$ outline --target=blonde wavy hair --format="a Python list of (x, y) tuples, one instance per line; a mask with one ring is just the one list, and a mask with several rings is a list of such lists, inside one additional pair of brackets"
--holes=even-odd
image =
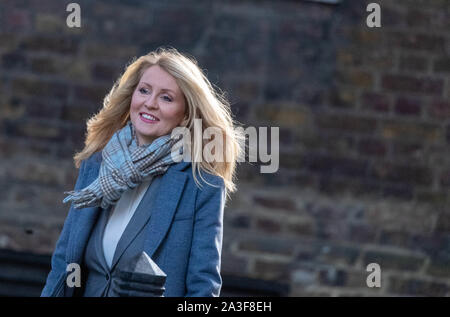
[[(180, 126), (188, 128), (191, 135), (191, 158), (194, 181), (199, 184), (196, 173), (203, 179), (200, 171), (205, 171), (221, 177), (224, 181), (227, 192), (234, 192), (236, 188), (234, 181), (237, 158), (242, 154), (243, 136), (239, 129), (235, 129), (236, 123), (232, 117), (229, 103), (219, 88), (215, 89), (198, 65), (195, 58), (179, 52), (174, 48), (160, 48), (138, 58), (134, 57), (125, 69), (124, 73), (120, 76), (104, 99), (102, 109), (86, 121), (87, 131), (83, 149), (74, 155), (75, 166), (79, 168), (82, 160), (86, 159), (94, 153), (103, 149), (116, 131), (124, 127), (130, 117), (130, 105), (133, 93), (146, 69), (154, 65), (158, 65), (168, 73), (174, 77), (177, 84), (183, 93), (187, 107), (186, 116)], [(220, 130), (224, 139), (224, 146), (223, 153), (225, 157), (224, 162), (209, 162), (205, 160), (197, 161), (202, 157), (204, 145), (209, 141), (203, 139), (203, 131), (209, 127)], [(194, 131), (194, 119), (202, 119), (202, 136), (197, 135)]]

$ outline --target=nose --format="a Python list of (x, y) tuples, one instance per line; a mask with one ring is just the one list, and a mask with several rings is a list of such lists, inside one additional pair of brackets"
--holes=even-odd
[(148, 97), (145, 101), (144, 104), (146, 108), (155, 109), (159, 108), (158, 107), (155, 94), (153, 94), (149, 96)]

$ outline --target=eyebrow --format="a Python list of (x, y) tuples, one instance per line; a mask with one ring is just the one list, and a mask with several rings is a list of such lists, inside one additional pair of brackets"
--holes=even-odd
[[(167, 91), (172, 92), (175, 96), (176, 94), (173, 90), (165, 88), (161, 89), (163, 91)], [(144, 84), (148, 86), (152, 87), (152, 85), (148, 83), (144, 82), (141, 82)]]

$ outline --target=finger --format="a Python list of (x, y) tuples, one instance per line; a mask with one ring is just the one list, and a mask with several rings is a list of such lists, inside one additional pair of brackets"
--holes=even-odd
[(166, 276), (152, 275), (140, 273), (136, 273), (130, 272), (118, 271), (115, 276), (120, 279), (124, 281), (129, 281), (145, 283), (149, 284), (162, 285), (164, 284), (166, 280)]
[(116, 282), (120, 288), (124, 289), (128, 289), (144, 291), (149, 291), (153, 292), (156, 291), (165, 290), (165, 289), (163, 285), (159, 285), (146, 283), (141, 283), (130, 281), (116, 280)]

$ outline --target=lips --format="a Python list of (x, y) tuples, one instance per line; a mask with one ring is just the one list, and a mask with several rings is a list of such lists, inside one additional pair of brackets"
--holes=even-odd
[(154, 115), (144, 112), (139, 113), (139, 114), (142, 118), (142, 114), (147, 114), (145, 115), (149, 116), (156, 121), (160, 121), (160, 119)]

